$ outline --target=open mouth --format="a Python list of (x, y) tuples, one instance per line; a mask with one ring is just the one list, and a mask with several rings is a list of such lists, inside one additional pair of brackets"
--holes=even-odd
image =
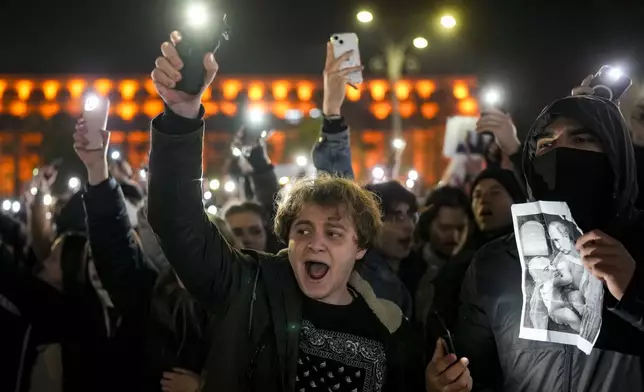
[(406, 248), (411, 246), (412, 240), (410, 237), (406, 237), (398, 240), (398, 241), (401, 246)]
[(482, 209), (479, 214), (480, 216), (484, 217), (488, 217), (492, 215), (492, 211), (488, 209)]
[(329, 266), (323, 262), (315, 261), (305, 261), (305, 268), (308, 275), (311, 280), (320, 280), (325, 277), (329, 270)]

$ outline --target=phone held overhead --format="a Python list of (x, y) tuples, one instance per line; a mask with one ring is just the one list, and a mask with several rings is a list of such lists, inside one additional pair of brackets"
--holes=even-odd
[(85, 98), (82, 115), (85, 120), (88, 132), (86, 136), (89, 142), (87, 146), (87, 150), (98, 150), (103, 148), (103, 137), (101, 132), (107, 129), (107, 124), (110, 106), (110, 100), (97, 94), (89, 93)]
[(600, 69), (592, 78), (589, 85), (593, 90), (593, 95), (601, 97), (615, 102), (619, 100), (624, 93), (629, 89), (633, 81), (618, 68), (607, 65), (603, 65)]
[[(337, 58), (350, 51), (351, 51), (350, 57), (342, 65), (340, 69), (344, 69), (361, 66), (361, 61), (359, 47), (359, 40), (357, 34), (353, 33), (338, 33), (333, 35), (332, 34), (330, 41), (333, 47), (333, 51), (335, 58)], [(347, 77), (347, 83), (351, 85), (356, 85), (363, 82), (363, 76), (361, 71), (356, 71), (350, 73)]]
[(220, 18), (206, 3), (193, 3), (188, 5), (180, 31), (181, 39), (176, 45), (177, 51), (183, 63), (183, 67), (180, 71), (182, 78), (177, 84), (176, 89), (194, 96), (202, 91), (205, 76), (204, 57), (209, 52), (215, 53), (218, 49), (222, 38), (229, 41), (230, 35), (230, 29), (227, 22), (227, 14), (222, 14)]

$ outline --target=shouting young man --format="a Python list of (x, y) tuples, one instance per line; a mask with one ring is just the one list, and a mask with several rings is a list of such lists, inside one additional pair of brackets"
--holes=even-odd
[[(351, 181), (325, 176), (301, 181), (281, 197), (275, 219), (275, 233), (289, 248), (275, 255), (249, 250), (239, 251), (230, 247), (203, 211), (201, 183), (202, 172), (203, 108), (200, 94), (193, 96), (174, 89), (181, 77), (182, 61), (174, 47), (181, 39), (176, 31), (162, 47), (163, 56), (158, 58), (152, 76), (159, 93), (166, 103), (165, 112), (152, 121), (152, 146), (150, 156), (149, 199), (149, 221), (158, 236), (167, 257), (187, 289), (208, 308), (214, 312), (217, 324), (210, 357), (204, 370), (205, 391), (423, 391), (424, 363), (416, 353), (407, 324), (399, 308), (391, 302), (377, 298), (370, 286), (353, 271), (354, 265), (373, 243), (381, 226), (381, 218), (376, 198)], [(344, 56), (326, 64), (325, 78), (343, 78), (355, 69), (339, 70)], [(219, 66), (210, 52), (204, 59), (206, 74), (204, 89), (212, 82)], [(469, 372), (462, 371), (465, 383), (469, 382)]]

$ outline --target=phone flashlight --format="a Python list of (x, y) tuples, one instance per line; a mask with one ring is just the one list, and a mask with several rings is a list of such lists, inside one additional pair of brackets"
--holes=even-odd
[(593, 90), (593, 95), (607, 99), (615, 102), (619, 100), (632, 84), (632, 80), (627, 76), (623, 72), (621, 69), (607, 65), (603, 65), (600, 69), (593, 77), (589, 85)]
[(177, 51), (184, 65), (181, 71), (182, 79), (176, 84), (176, 89), (191, 95), (198, 95), (204, 87), (205, 71), (203, 63), (205, 55), (210, 52), (215, 53), (218, 49), (222, 39), (229, 40), (230, 36), (230, 29), (227, 22), (227, 15), (223, 14), (221, 21), (215, 21), (208, 7), (202, 3), (195, 3), (190, 5), (186, 12), (184, 24), (186, 28), (181, 31), (181, 40), (176, 46)]
[(88, 96), (87, 96), (84, 107), (85, 111), (93, 111), (97, 109), (100, 105), (100, 101), (98, 97), (96, 95), (92, 94)]

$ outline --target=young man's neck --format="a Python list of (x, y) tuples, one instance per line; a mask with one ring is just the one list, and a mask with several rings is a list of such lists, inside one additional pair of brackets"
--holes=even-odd
[(341, 306), (345, 306), (350, 304), (353, 302), (354, 298), (349, 289), (347, 285), (341, 290), (336, 291), (338, 292), (333, 293), (326, 297), (321, 299), (316, 299), (319, 301), (330, 305)]

